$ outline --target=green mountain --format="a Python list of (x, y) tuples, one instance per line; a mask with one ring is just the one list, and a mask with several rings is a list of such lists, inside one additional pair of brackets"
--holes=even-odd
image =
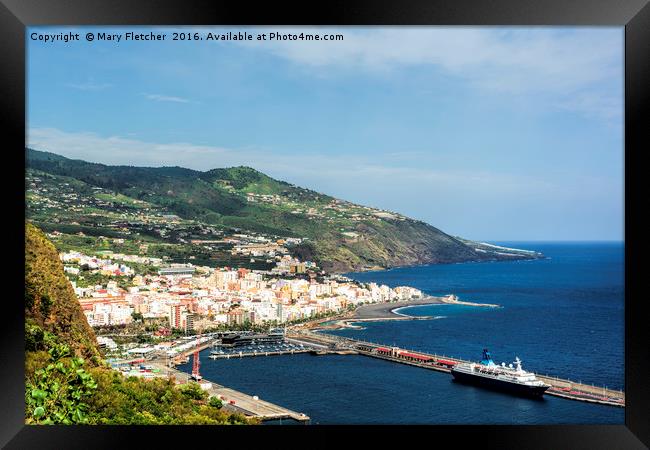
[[(184, 219), (220, 228), (228, 227), (239, 229), (243, 233), (261, 233), (268, 236), (281, 237), (308, 238), (299, 245), (292, 247), (292, 252), (300, 257), (313, 260), (326, 270), (337, 272), (421, 264), (532, 258), (541, 256), (537, 253), (488, 246), (451, 236), (422, 221), (414, 220), (397, 213), (358, 205), (274, 179), (250, 167), (239, 167), (216, 169), (203, 172), (177, 167), (152, 167), (112, 166), (68, 159), (56, 154), (27, 149), (27, 168), (34, 174), (45, 174), (56, 178), (55, 182), (74, 186), (80, 192), (92, 193), (96, 189), (106, 190), (123, 204), (139, 205), (153, 210), (157, 208)], [(40, 217), (41, 222), (47, 222), (52, 217)], [(76, 219), (84, 219), (84, 213), (80, 212)]]

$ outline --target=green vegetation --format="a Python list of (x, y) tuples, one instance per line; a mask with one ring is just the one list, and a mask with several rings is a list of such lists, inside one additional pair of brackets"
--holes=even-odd
[(84, 368), (85, 359), (78, 357), (70, 357), (70, 349), (68, 345), (56, 343), (56, 338), (52, 333), (41, 331), (38, 326), (32, 325), (25, 331), (28, 338), (27, 347), (37, 348), (42, 347), (47, 348), (48, 357), (46, 361), (47, 365), (36, 370), (27, 376), (25, 393), (26, 407), (26, 424), (85, 424), (89, 422), (88, 412), (89, 408), (87, 401), (91, 398), (98, 386), (94, 379)]
[(208, 405), (215, 408), (220, 409), (222, 408), (223, 404), (221, 400), (219, 398), (215, 397), (210, 397), (208, 401)]
[(173, 381), (166, 379), (141, 380), (135, 377), (124, 378), (121, 374), (107, 370), (96, 370), (91, 372), (98, 385), (97, 392), (89, 399), (90, 423), (128, 425), (221, 425), (258, 423), (239, 414), (230, 414), (222, 411), (221, 404), (207, 398), (207, 393), (201, 389), (197, 383), (189, 383), (181, 387), (176, 387)]
[(94, 333), (88, 325), (70, 284), (65, 277), (57, 252), (40, 230), (27, 222), (25, 241), (25, 419), (27, 424), (242, 424), (258, 423), (241, 415), (224, 412), (220, 401), (207, 398), (207, 394), (195, 383), (177, 386), (173, 380), (160, 378), (154, 379), (127, 378), (107, 367), (99, 352)]
[[(74, 234), (60, 234), (53, 242), (59, 252), (78, 251), (85, 254), (92, 255), (102, 251), (110, 251), (128, 254), (142, 254), (140, 249), (142, 244), (149, 243), (141, 239), (139, 240), (129, 239), (120, 244), (111, 239), (105, 237), (101, 238), (97, 236), (81, 236)], [(59, 225), (55, 226), (51, 224), (43, 227), (37, 222), (35, 222), (39, 227), (45, 231), (63, 231)], [(76, 232), (81, 230), (74, 231), (74, 229), (70, 231)]]
[(86, 271), (84, 272), (80, 272), (80, 275), (69, 274), (68, 277), (70, 280), (75, 282), (77, 287), (84, 288), (99, 285), (106, 286), (107, 282), (116, 281), (117, 286), (125, 290), (133, 286), (132, 281), (133, 277), (127, 276), (104, 275), (98, 272), (90, 272)]
[(54, 247), (47, 239), (42, 232), (27, 222), (25, 240), (25, 306), (26, 324), (35, 325), (50, 333), (57, 336), (61, 343), (69, 346), (72, 353), (76, 356), (85, 358), (97, 363), (100, 356), (96, 343), (94, 333), (88, 324), (74, 293), (72, 286), (65, 276), (63, 270), (63, 266)]
[(98, 199), (113, 203), (115, 203), (135, 208), (142, 208), (153, 207), (146, 202), (136, 200), (124, 195), (120, 194), (100, 193), (95, 195)]
[(87, 370), (83, 358), (71, 357), (69, 346), (57, 342), (57, 337), (34, 326), (29, 326), (26, 330), (27, 341), (26, 386), (26, 424), (108, 424), (129, 425), (174, 424), (243, 424), (256, 423), (239, 414), (229, 414), (221, 410), (222, 402), (216, 398), (208, 398), (208, 394), (195, 383), (177, 386), (170, 379), (159, 379), (145, 380), (134, 377), (127, 378), (106, 367), (92, 367)]
[[(69, 217), (84, 234), (112, 236), (118, 235), (131, 239), (140, 239), (145, 235), (160, 241), (180, 237), (172, 232), (162, 233), (151, 226), (129, 227), (125, 231), (114, 225), (120, 221), (131, 222), (164, 223), (163, 216), (174, 213), (182, 224), (203, 224), (220, 230), (237, 228), (246, 233), (261, 233), (268, 236), (308, 238), (309, 245), (292, 249), (297, 254), (308, 253), (321, 268), (335, 272), (427, 263), (476, 261), (513, 258), (485, 247), (478, 252), (474, 243), (453, 237), (423, 222), (407, 218), (397, 213), (361, 206), (276, 180), (249, 167), (222, 168), (203, 172), (175, 167), (150, 168), (123, 166), (109, 166), (68, 159), (48, 153), (27, 149), (28, 166), (38, 191), (29, 193), (28, 212), (30, 219), (61, 227)], [(81, 197), (94, 216), (75, 206)], [(65, 189), (46, 183), (51, 179), (57, 180), (59, 185), (65, 180)], [(58, 199), (48, 195), (49, 191), (58, 189), (61, 194)], [(530, 254), (518, 254), (515, 258), (531, 258)], [(198, 254), (196, 246), (190, 249)]]

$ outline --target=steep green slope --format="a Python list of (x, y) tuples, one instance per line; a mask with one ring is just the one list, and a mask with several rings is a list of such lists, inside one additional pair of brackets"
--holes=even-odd
[(323, 268), (333, 271), (357, 270), (369, 267), (388, 267), (427, 263), (442, 263), (539, 257), (530, 253), (513, 251), (509, 253), (483, 248), (478, 244), (453, 237), (430, 225), (395, 213), (357, 205), (274, 179), (249, 167), (222, 168), (203, 172), (176, 167), (151, 168), (122, 166), (111, 166), (67, 159), (58, 155), (27, 149), (28, 167), (55, 175), (71, 177), (90, 185), (112, 190), (118, 193), (171, 211), (185, 219), (283, 237), (308, 238), (308, 242), (294, 249), (297, 254), (315, 260)]
[(60, 342), (69, 346), (76, 355), (86, 358), (95, 359), (100, 356), (93, 330), (89, 326), (70, 283), (64, 275), (63, 265), (54, 246), (50, 243), (42, 232), (33, 225), (26, 223), (25, 244), (25, 316), (26, 324), (36, 325), (43, 330), (57, 336)]

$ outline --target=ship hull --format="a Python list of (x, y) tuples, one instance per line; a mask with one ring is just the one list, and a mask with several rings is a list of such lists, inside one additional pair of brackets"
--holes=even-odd
[(462, 383), (469, 384), (522, 396), (538, 398), (542, 396), (549, 386), (529, 386), (505, 381), (481, 376), (474, 375), (452, 370), (451, 372), (455, 380)]

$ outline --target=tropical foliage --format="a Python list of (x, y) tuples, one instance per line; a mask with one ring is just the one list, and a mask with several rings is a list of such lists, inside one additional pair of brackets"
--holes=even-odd
[(42, 343), (50, 347), (47, 351), (49, 358), (45, 367), (37, 369), (26, 381), (25, 399), (26, 403), (26, 422), (38, 424), (83, 424), (88, 423), (89, 406), (87, 402), (98, 386), (94, 379), (83, 367), (85, 362), (83, 358), (71, 356), (69, 345), (57, 343), (55, 337), (49, 332), (35, 332), (44, 338)]
[(196, 383), (177, 385), (173, 380), (160, 378), (148, 380), (132, 377), (126, 377), (104, 366), (86, 368), (83, 358), (72, 356), (68, 346), (59, 342), (55, 335), (30, 324), (26, 329), (27, 342), (26, 387), (25, 394), (26, 424), (116, 424), (120, 425), (191, 424), (222, 425), (256, 423), (239, 414), (231, 414), (223, 411), (221, 400), (210, 396)]

